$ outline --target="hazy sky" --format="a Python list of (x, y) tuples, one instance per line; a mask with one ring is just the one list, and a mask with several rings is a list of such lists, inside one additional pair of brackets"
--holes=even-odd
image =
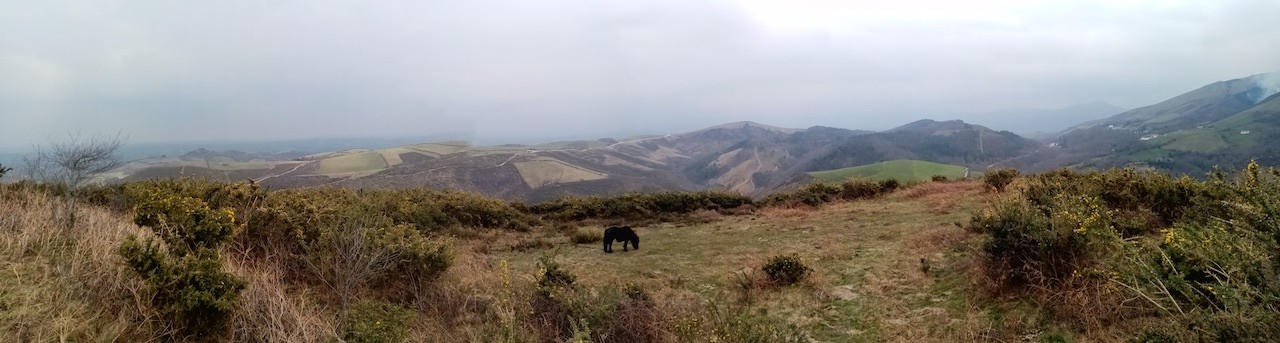
[(483, 139), (614, 135), (684, 131), (732, 121), (749, 120), (787, 127), (832, 126), (859, 129), (885, 129), (917, 119), (1013, 107), (1055, 108), (1099, 99), (1125, 107), (1147, 105), (1215, 81), (1280, 70), (1280, 35), (1274, 32), (1280, 1), (1065, 0), (1061, 1), (690, 1), (417, 1), (86, 1), (22, 0), (0, 3), (0, 146), (25, 146), (77, 130), (86, 133), (123, 131), (134, 142), (429, 134), (447, 132)]

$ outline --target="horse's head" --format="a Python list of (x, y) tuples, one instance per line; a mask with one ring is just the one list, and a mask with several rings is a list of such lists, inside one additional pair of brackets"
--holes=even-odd
[(640, 239), (638, 236), (631, 240), (631, 244), (633, 248), (638, 250), (639, 248)]

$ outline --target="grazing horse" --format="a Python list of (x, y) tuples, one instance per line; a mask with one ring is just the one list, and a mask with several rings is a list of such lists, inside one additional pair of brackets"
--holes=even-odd
[(611, 226), (605, 229), (603, 237), (603, 247), (605, 253), (612, 253), (612, 242), (617, 241), (622, 242), (624, 252), (628, 251), (627, 243), (629, 242), (633, 248), (638, 250), (640, 239), (636, 233), (628, 226), (623, 226), (619, 227)]

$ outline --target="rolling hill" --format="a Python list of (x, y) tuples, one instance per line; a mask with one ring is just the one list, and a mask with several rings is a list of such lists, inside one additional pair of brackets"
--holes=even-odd
[(1280, 138), (1280, 119), (1280, 97), (1275, 96), (1280, 75), (1273, 73), (1217, 82), (1152, 105), (1131, 110), (1106, 119), (1081, 124), (1060, 134), (1052, 144), (1054, 148), (1037, 155), (1010, 161), (1010, 165), (1031, 171), (1036, 171), (1066, 166), (1081, 168), (1104, 168), (1122, 166), (1159, 169), (1171, 172), (1199, 176), (1210, 170), (1213, 166), (1238, 167), (1253, 159), (1268, 165), (1280, 162), (1280, 151), (1271, 145), (1262, 143)]
[(964, 122), (922, 120), (880, 133), (818, 126), (806, 129), (782, 128), (750, 122), (735, 122), (680, 134), (525, 145), (476, 146), (463, 142), (424, 143), (377, 149), (353, 149), (308, 155), (286, 161), (238, 151), (217, 152), (202, 150), (177, 158), (138, 160), (110, 177), (128, 181), (143, 178), (189, 175), (219, 179), (254, 179), (271, 188), (334, 186), (358, 188), (390, 188), (423, 187), (457, 189), (514, 200), (542, 201), (568, 195), (598, 195), (640, 191), (715, 189), (760, 196), (811, 171), (830, 170), (891, 160), (920, 160), (981, 169), (1001, 161), (1035, 152), (1040, 144), (1006, 131), (997, 131)]

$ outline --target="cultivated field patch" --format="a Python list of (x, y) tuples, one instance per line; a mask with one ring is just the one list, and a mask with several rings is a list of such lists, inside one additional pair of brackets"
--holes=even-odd
[(590, 170), (551, 158), (540, 157), (531, 161), (513, 162), (525, 182), (529, 187), (534, 188), (552, 184), (596, 180), (607, 178), (606, 174)]
[(366, 151), (358, 153), (344, 155), (336, 157), (328, 158), (318, 161), (315, 173), (324, 175), (352, 173), (375, 172), (387, 168), (388, 164), (381, 154), (375, 151)]

